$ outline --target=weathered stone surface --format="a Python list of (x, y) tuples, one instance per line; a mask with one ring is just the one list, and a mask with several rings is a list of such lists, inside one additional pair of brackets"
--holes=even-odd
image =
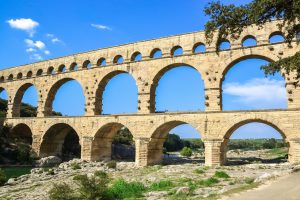
[(57, 165), (61, 163), (62, 162), (61, 158), (60, 158), (56, 156), (51, 156), (42, 158), (41, 159), (36, 161), (36, 166), (39, 167), (52, 167)]
[[(289, 162), (294, 163), (300, 162), (300, 91), (299, 82), (296, 78), (295, 73), (284, 74), (288, 104), (288, 108), (283, 110), (235, 111), (222, 111), (222, 82), (227, 72), (235, 63), (248, 58), (261, 58), (269, 60), (276, 60), (293, 55), (300, 50), (300, 46), (295, 40), (289, 45), (285, 43), (269, 44), (269, 37), (274, 33), (278, 32), (277, 21), (271, 21), (259, 29), (255, 26), (246, 27), (239, 40), (232, 40), (228, 38), (232, 45), (230, 50), (222, 51), (217, 54), (213, 46), (205, 43), (205, 35), (203, 31), (145, 41), (87, 52), (7, 69), (0, 71), (0, 90), (6, 90), (8, 94), (8, 104), (7, 117), (4, 123), (12, 126), (12, 132), (28, 130), (28, 134), (32, 136), (32, 146), (36, 153), (41, 157), (61, 155), (62, 151), (63, 139), (70, 129), (74, 129), (80, 140), (82, 159), (95, 161), (111, 159), (111, 146), (113, 137), (121, 127), (126, 126), (134, 136), (137, 166), (155, 165), (162, 162), (163, 143), (167, 137), (168, 131), (177, 126), (186, 123), (195, 127), (202, 137), (205, 143), (205, 155), (206, 165), (221, 165), (226, 163), (226, 148), (228, 140), (233, 131), (248, 122), (260, 122), (268, 124), (280, 132), (289, 144)], [(205, 85), (205, 112), (155, 113), (155, 92), (158, 82), (166, 71), (181, 64), (193, 67), (200, 73)], [(137, 114), (112, 115), (102, 115), (102, 97), (104, 88), (110, 79), (116, 75), (124, 72), (129, 73), (135, 79), (138, 90), (138, 110)], [(79, 117), (52, 117), (52, 106), (56, 92), (65, 83), (70, 80), (76, 80), (82, 86), (85, 98), (85, 116)], [(19, 118), (21, 102), (24, 93), (32, 84), (37, 88), (38, 98), (37, 118)], [(256, 46), (244, 48), (241, 42), (250, 34), (258, 41)], [(194, 53), (194, 49), (198, 43), (206, 44), (207, 53)], [(176, 57), (172, 53), (175, 46), (182, 46), (184, 54)], [(156, 59), (152, 58), (153, 52), (159, 48), (162, 52), (162, 58)], [(138, 51), (143, 55), (143, 59), (137, 63), (132, 58)], [(125, 61), (120, 64), (116, 63), (116, 58), (122, 55)], [(102, 59), (106, 59), (107, 66), (101, 66)], [(79, 70), (74, 70), (76, 65)], [(66, 71), (61, 70), (66, 66)]]

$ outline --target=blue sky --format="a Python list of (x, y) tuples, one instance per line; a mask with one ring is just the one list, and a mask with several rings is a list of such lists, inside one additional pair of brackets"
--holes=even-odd
[[(150, 1), (138, 0), (116, 0), (104, 1), (78, 0), (74, 1), (68, 0), (63, 1), (53, 0), (7, 0), (0, 2), (1, 11), (0, 18), (0, 70), (9, 67), (62, 56), (89, 50), (147, 39), (201, 30), (208, 19), (203, 12), (204, 7), (210, 0), (154, 0)], [(283, 78), (279, 75), (272, 77), (265, 78), (263, 72), (258, 69), (267, 62), (262, 60), (254, 59), (241, 62), (236, 65), (229, 71), (223, 84), (223, 110), (259, 109), (270, 108), (286, 108), (286, 101)], [(192, 68), (182, 66), (169, 71), (161, 78), (156, 92), (157, 96), (156, 103), (157, 110), (180, 111), (195, 111), (204, 110), (204, 101), (203, 82), (199, 73)], [(120, 113), (133, 113), (137, 111), (137, 91), (134, 79), (126, 74), (120, 74), (109, 82), (103, 95), (103, 113), (107, 114)], [(61, 87), (56, 96), (53, 105), (54, 110), (70, 116), (75, 115), (84, 115), (84, 98), (81, 86), (75, 81), (70, 81)], [(247, 136), (254, 137), (261, 137), (278, 136), (275, 130), (265, 125), (254, 123), (240, 128), (232, 136), (238, 138)], [(171, 130), (185, 138), (198, 137), (198, 133), (191, 127), (184, 125)], [(37, 106), (37, 97), (35, 88), (29, 88), (25, 94), (22, 101)], [(237, 4), (235, 0), (225, 0), (220, 2)], [(248, 3), (251, 0), (240, 0), (238, 4)], [(72, 99), (71, 103), (67, 99)], [(2, 93), (0, 96), (5, 97)]]

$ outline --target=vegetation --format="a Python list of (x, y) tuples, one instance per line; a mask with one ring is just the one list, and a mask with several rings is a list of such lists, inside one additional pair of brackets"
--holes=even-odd
[(271, 149), (278, 148), (287, 147), (287, 145), (283, 140), (279, 139), (269, 138), (271, 139), (231, 139), (228, 144), (228, 149), (231, 150), (237, 149), (252, 150), (267, 149)]
[(226, 172), (222, 171), (216, 171), (214, 175), (214, 177), (219, 178), (230, 178), (230, 177)]
[(152, 191), (168, 190), (169, 189), (173, 187), (175, 185), (169, 180), (160, 180), (162, 181), (155, 182), (150, 185), (149, 189)]
[(114, 136), (113, 144), (120, 144), (133, 145), (134, 143), (133, 136), (129, 130), (128, 128), (124, 127), (122, 127), (117, 133), (115, 137)]
[(179, 136), (175, 134), (169, 134), (167, 139), (164, 143), (164, 149), (165, 147), (168, 152), (173, 152), (181, 150), (184, 146), (184, 144), (183, 140), (181, 140)]
[[(219, 1), (209, 3), (205, 10), (206, 15), (210, 16), (210, 21), (206, 23), (205, 30), (206, 28), (206, 37), (208, 42), (211, 43), (215, 34), (217, 34), (216, 48), (219, 52), (219, 45), (225, 38), (238, 39), (240, 36), (244, 28), (250, 25), (254, 24), (261, 28), (264, 23), (277, 19), (278, 20), (278, 27), (283, 33), (287, 43), (291, 43), (296, 37), (299, 38), (300, 28), (299, 20), (300, 18), (300, 4), (299, 0), (254, 0), (250, 3), (245, 5), (237, 6), (232, 4), (228, 5), (222, 5)], [(272, 62), (269, 64), (262, 67), (266, 74), (273, 74), (283, 69), (289, 74), (289, 73), (294, 70), (300, 78), (300, 52), (297, 52), (295, 55), (282, 59), (276, 62)], [(215, 32), (217, 28), (219, 31)]]
[(116, 180), (112, 185), (109, 190), (110, 196), (114, 198), (115, 199), (123, 199), (130, 198), (135, 199), (141, 197), (146, 188), (141, 182), (127, 182), (123, 179), (118, 179), (120, 180)]
[(49, 192), (49, 196), (50, 200), (74, 200), (76, 199), (74, 195), (73, 191), (70, 187), (70, 186), (65, 183), (61, 183), (57, 184), (53, 184), (53, 186), (51, 190)]
[[(15, 178), (20, 176), (22, 175), (29, 174), (32, 168), (33, 167), (5, 167), (7, 168), (3, 168), (0, 170), (0, 174), (3, 173), (5, 177), (6, 177), (5, 182), (9, 179), (11, 178)], [(0, 176), (1, 178), (1, 174)]]
[(1, 168), (0, 170), (0, 186), (2, 186), (6, 183), (7, 179), (7, 178), (3, 170)]
[(115, 169), (117, 166), (117, 162), (113, 160), (108, 162), (106, 163), (108, 164), (106, 164), (108, 168)]
[(191, 157), (193, 152), (192, 151), (190, 148), (186, 147), (184, 147), (180, 152), (181, 155), (187, 157)]

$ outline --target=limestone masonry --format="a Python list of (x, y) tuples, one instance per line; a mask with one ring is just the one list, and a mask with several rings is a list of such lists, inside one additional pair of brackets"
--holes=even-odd
[[(81, 158), (87, 160), (100, 160), (110, 158), (112, 139), (121, 126), (127, 126), (135, 138), (136, 152), (136, 164), (140, 166), (153, 165), (161, 162), (163, 144), (170, 130), (178, 125), (188, 123), (200, 132), (205, 144), (205, 165), (221, 165), (226, 163), (226, 144), (233, 131), (245, 124), (251, 122), (260, 122), (268, 124), (280, 132), (289, 145), (289, 162), (294, 163), (300, 162), (300, 89), (298, 81), (293, 73), (289, 74), (282, 73), (285, 79), (288, 105), (288, 109), (284, 110), (222, 111), (222, 83), (226, 73), (235, 63), (248, 58), (261, 58), (272, 61), (293, 55), (300, 50), (300, 46), (294, 40), (291, 44), (283, 43), (270, 44), (269, 39), (272, 35), (279, 33), (275, 21), (266, 24), (260, 29), (254, 26), (250, 26), (244, 30), (240, 40), (230, 41), (232, 48), (216, 53), (213, 41), (211, 45), (205, 44), (205, 32), (197, 32), (156, 39), (96, 50), (12, 68), (0, 71), (0, 90), (6, 90), (8, 94), (8, 108), (5, 123), (13, 127), (13, 131), (18, 132), (27, 130), (32, 137), (32, 147), (41, 156), (55, 155), (61, 151), (65, 135), (72, 127), (80, 137), (81, 151)], [(155, 113), (155, 90), (159, 80), (167, 70), (180, 65), (192, 66), (200, 73), (205, 85), (205, 111), (201, 112)], [(138, 112), (134, 114), (120, 115), (101, 115), (102, 94), (106, 85), (111, 78), (120, 73), (129, 73), (134, 77), (138, 90)], [(51, 116), (53, 100), (58, 89), (68, 80), (76, 80), (81, 84), (85, 97), (85, 116), (77, 117), (63, 117)], [(38, 96), (38, 112), (37, 117), (29, 118), (20, 117), (20, 105), (24, 93), (32, 84), (37, 88)], [(256, 38), (257, 46), (243, 47), (242, 42), (248, 38)], [(194, 53), (195, 48), (200, 44), (204, 44), (206, 49), (205, 53)], [(184, 55), (176, 56), (172, 55), (177, 47), (182, 47)], [(154, 58), (153, 56), (159, 49), (162, 53), (161, 58)], [(142, 56), (142, 61), (134, 61), (139, 52)], [(124, 60), (121, 64), (116, 62), (121, 56)]]

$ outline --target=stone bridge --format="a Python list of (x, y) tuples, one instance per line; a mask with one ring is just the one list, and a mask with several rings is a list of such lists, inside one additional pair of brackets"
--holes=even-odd
[[(12, 132), (19, 133), (24, 132), (32, 138), (32, 146), (39, 156), (55, 155), (60, 153), (67, 132), (71, 129), (75, 130), (80, 139), (81, 151), (81, 158), (87, 160), (98, 160), (111, 158), (111, 146), (113, 137), (121, 127), (126, 126), (133, 135), (136, 147), (136, 165), (141, 166), (156, 164), (162, 162), (162, 153), (163, 143), (171, 129), (182, 124), (190, 124), (201, 133), (205, 146), (205, 164), (210, 165), (218, 165), (226, 163), (226, 148), (229, 137), (239, 127), (250, 122), (261, 122), (269, 125), (278, 130), (289, 145), (289, 162), (294, 163), (300, 162), (300, 89), (294, 73), (287, 74), (282, 72), (286, 82), (288, 109), (282, 110), (222, 111), (222, 83), (227, 72), (233, 65), (242, 60), (250, 58), (260, 58), (270, 61), (274, 61), (295, 54), (300, 48), (295, 39), (291, 44), (282, 42), (270, 44), (269, 40), (272, 35), (281, 34), (276, 25), (277, 21), (273, 21), (258, 29), (255, 25), (247, 27), (242, 34), (241, 39), (232, 41), (228, 39), (231, 45), (230, 49), (216, 53), (214, 43), (206, 45), (204, 32), (197, 32), (150, 40), (86, 52), (59, 58), (11, 68), (0, 71), (0, 88), (8, 92), (8, 108), (5, 123), (12, 126)], [(205, 111), (197, 112), (155, 113), (155, 92), (158, 82), (165, 72), (175, 67), (183, 65), (192, 67), (200, 73), (205, 85)], [(119, 115), (102, 115), (102, 95), (108, 80), (121, 73), (129, 73), (135, 79), (138, 90), (138, 112), (133, 114)], [(63, 84), (71, 80), (76, 80), (81, 84), (85, 97), (85, 115), (78, 117), (62, 117), (52, 116), (52, 105), (57, 91)], [(37, 88), (38, 96), (38, 102), (37, 117), (28, 118), (20, 117), (20, 108), (24, 91), (33, 85)], [(256, 40), (257, 45), (249, 47), (244, 47), (242, 42), (251, 37)], [(198, 53), (194, 51), (200, 45), (204, 45), (207, 51)], [(174, 53), (178, 48), (182, 48), (184, 54), (175, 56)], [(137, 62), (136, 55), (142, 55), (142, 59)], [(162, 52), (160, 57), (154, 56), (158, 52)]]

